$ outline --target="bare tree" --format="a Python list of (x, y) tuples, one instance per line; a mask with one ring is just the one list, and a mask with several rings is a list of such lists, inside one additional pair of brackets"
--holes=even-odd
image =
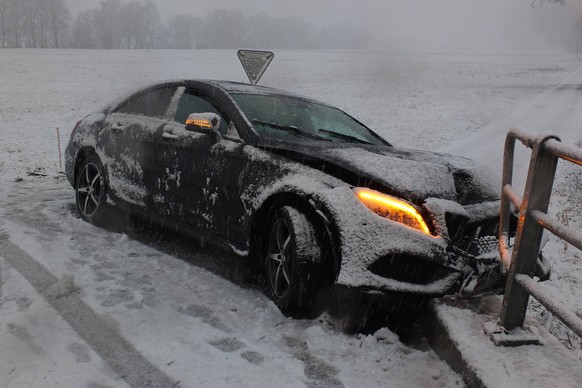
[(36, 0), (38, 4), (38, 10), (37, 27), (39, 43), (39, 47), (44, 48), (49, 47), (49, 27), (50, 23), (49, 16), (49, 3), (45, 0)]
[(71, 46), (74, 48), (82, 48), (91, 49), (98, 48), (98, 43), (97, 33), (95, 27), (95, 10), (90, 10), (80, 13), (76, 18), (72, 28), (72, 33)]
[(273, 24), (272, 18), (268, 17), (263, 13), (251, 16), (245, 19), (243, 46), (249, 48), (264, 49), (276, 46), (272, 43), (274, 39), (273, 35), (267, 32), (273, 30), (272, 24)]
[(21, 38), (22, 10), (21, 3), (17, 0), (8, 0), (9, 27), (11, 31), (13, 47), (20, 48), (21, 46)]
[(67, 28), (69, 22), (71, 18), (70, 12), (66, 6), (63, 0), (48, 0), (48, 16), (50, 24), (50, 28), (52, 32), (54, 47), (59, 49), (60, 45), (61, 39)]
[(161, 25), (161, 20), (159, 12), (157, 7), (155, 3), (151, 0), (146, 0), (143, 7), (143, 24), (147, 38), (149, 42), (148, 47), (152, 49), (156, 48), (156, 36), (160, 33)]
[[(49, 47), (49, 33), (52, 26), (53, 31), (55, 26), (59, 27), (56, 35), (57, 39), (64, 29), (68, 28), (68, 21), (70, 18), (68, 11), (61, 0), (21, 0), (20, 14), (21, 40), (26, 47), (43, 48)], [(58, 39), (53, 46), (59, 46)], [(62, 17), (59, 23), (59, 13)], [(53, 44), (56, 38), (53, 35)]]
[(31, 47), (35, 48), (38, 47), (37, 42), (37, 36), (36, 32), (38, 23), (39, 11), (39, 2), (36, 0), (22, 0), (22, 14), (23, 20), (22, 20), (27, 36), (28, 43), (26, 45), (27, 47)]
[(99, 43), (98, 48), (105, 49), (111, 49), (122, 48), (122, 39), (121, 39), (119, 14), (121, 8), (121, 4), (120, 0), (103, 0), (95, 14), (95, 27), (98, 40)]
[(8, 24), (8, 17), (9, 19), (8, 10), (8, 4), (7, 0), (0, 0), (0, 30), (1, 48), (5, 48), (7, 44)]
[(200, 20), (192, 15), (184, 14), (179, 15), (175, 15), (170, 18), (168, 24), (168, 33), (170, 48), (179, 49), (191, 49), (196, 47), (197, 33), (196, 35), (197, 28), (200, 24)]
[(121, 38), (121, 48), (132, 49), (132, 44), (137, 37), (136, 25), (138, 24), (138, 12), (137, 10), (138, 6), (137, 2), (133, 2), (128, 4), (122, 4), (119, 9), (118, 17), (120, 22), (119, 23), (119, 31)]
[(243, 14), (238, 11), (234, 11), (223, 9), (219, 9), (211, 12), (204, 20), (204, 37), (209, 48), (234, 48), (239, 47), (243, 40), (244, 18)]
[(120, 25), (123, 38), (123, 47), (140, 49), (149, 48), (154, 48), (156, 39), (160, 29), (160, 17), (156, 5), (150, 0), (143, 3), (136, 1), (126, 4), (122, 4), (119, 16), (121, 21)]

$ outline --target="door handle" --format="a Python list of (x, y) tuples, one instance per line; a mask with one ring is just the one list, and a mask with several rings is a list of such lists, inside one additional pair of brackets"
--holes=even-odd
[(179, 139), (179, 136), (171, 133), (169, 132), (163, 132), (162, 134), (162, 138), (167, 141), (174, 141)]

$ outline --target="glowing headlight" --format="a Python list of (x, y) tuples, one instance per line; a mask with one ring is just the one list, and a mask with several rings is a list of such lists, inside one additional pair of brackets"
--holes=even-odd
[(410, 204), (397, 198), (366, 188), (355, 188), (354, 192), (361, 202), (373, 212), (381, 216), (419, 230), (430, 235), (430, 231), (427, 225), (417, 209)]

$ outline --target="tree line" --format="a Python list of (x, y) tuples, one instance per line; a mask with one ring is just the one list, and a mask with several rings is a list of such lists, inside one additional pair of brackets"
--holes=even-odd
[(59, 48), (66, 44), (66, 39), (71, 15), (63, 0), (0, 0), (0, 44), (1, 48), (10, 47), (28, 47), (43, 48), (54, 47)]
[(98, 7), (82, 12), (74, 18), (63, 0), (0, 0), (0, 48), (67, 48), (90, 49), (201, 49), (266, 48), (293, 49), (326, 48), (330, 49), (349, 48), (366, 48), (369, 39), (368, 35), (350, 24), (340, 24), (319, 28), (302, 18), (294, 17), (272, 17), (262, 14), (246, 17), (241, 12), (223, 9), (213, 11), (204, 17), (184, 13), (162, 20), (156, 4), (151, 0), (135, 0), (128, 2), (117, 0), (102, 0)]

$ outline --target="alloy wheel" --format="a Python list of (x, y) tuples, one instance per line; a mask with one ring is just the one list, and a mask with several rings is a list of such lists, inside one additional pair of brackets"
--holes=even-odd
[(294, 257), (294, 252), (292, 248), (292, 238), (289, 227), (285, 219), (278, 217), (272, 228), (269, 243), (269, 251), (267, 259), (267, 268), (270, 285), (274, 296), (280, 299), (285, 297), (291, 285), (291, 280)]
[(90, 162), (85, 164), (79, 176), (76, 190), (78, 207), (83, 216), (90, 217), (99, 209), (102, 192), (102, 176), (100, 170), (96, 164)]

